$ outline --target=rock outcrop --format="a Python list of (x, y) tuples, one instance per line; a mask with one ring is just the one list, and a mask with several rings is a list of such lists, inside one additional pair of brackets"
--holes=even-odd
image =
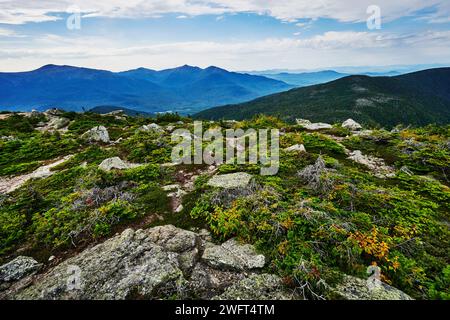
[(289, 300), (298, 298), (284, 286), (280, 277), (270, 274), (253, 274), (246, 278), (245, 278), (235, 283), (226, 289), (224, 293), (214, 298), (216, 299), (221, 300)]
[(332, 289), (333, 293), (339, 298), (347, 300), (413, 300), (410, 296), (401, 291), (382, 282), (377, 285), (369, 286), (366, 280), (346, 275), (343, 280), (336, 287)]
[(89, 130), (82, 135), (81, 138), (86, 140), (89, 142), (98, 142), (109, 143), (110, 141), (109, 134), (107, 130), (104, 126), (98, 126)]
[(43, 274), (31, 276), (26, 286), (18, 286), (0, 293), (0, 298), (13, 299), (112, 299), (143, 298), (161, 298), (177, 296), (179, 298), (200, 298), (204, 299), (234, 297), (286, 299), (292, 298), (277, 276), (261, 274), (256, 273), (264, 266), (265, 256), (257, 254), (252, 246), (240, 244), (234, 240), (230, 240), (221, 245), (211, 243), (207, 235), (179, 229), (171, 225), (166, 225), (143, 230), (128, 229), (103, 243), (87, 249), (75, 256), (64, 261)]
[(248, 186), (252, 179), (252, 175), (244, 172), (239, 172), (237, 173), (218, 175), (213, 176), (208, 182), (207, 185), (214, 187), (231, 189), (229, 188), (240, 188)]

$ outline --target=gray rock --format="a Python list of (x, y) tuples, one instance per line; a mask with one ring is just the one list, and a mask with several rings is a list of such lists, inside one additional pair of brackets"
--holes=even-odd
[(296, 119), (297, 126), (298, 125), (303, 126), (312, 124), (313, 123), (309, 120), (305, 119)]
[(224, 293), (212, 299), (225, 300), (285, 300), (300, 299), (297, 295), (287, 290), (283, 284), (281, 278), (275, 275), (267, 274), (253, 274), (246, 278), (245, 278), (225, 289)]
[(236, 173), (220, 175), (216, 175), (211, 178), (207, 183), (208, 186), (223, 188), (239, 188), (246, 187), (251, 181), (252, 177), (250, 174), (243, 172)]
[(1, 266), (0, 267), (0, 284), (4, 282), (11, 282), (19, 280), (29, 275), (36, 273), (43, 265), (37, 262), (37, 261), (30, 257), (23, 256), (19, 256), (11, 261)]
[(109, 143), (110, 141), (109, 134), (107, 130), (104, 126), (98, 126), (91, 129), (84, 133), (81, 137), (82, 138), (90, 142), (98, 142)]
[(290, 152), (306, 152), (306, 150), (303, 144), (298, 144), (294, 145), (285, 149), (285, 151)]
[(214, 268), (229, 270), (237, 270), (239, 271), (257, 269), (263, 268), (265, 264), (265, 259), (264, 255), (258, 254), (253, 246), (246, 244), (239, 244), (235, 239), (231, 239), (221, 245), (214, 245), (210, 244), (205, 248), (202, 259), (205, 263)]
[(61, 117), (52, 117), (48, 124), (48, 126), (54, 129), (61, 129), (66, 127), (69, 125), (70, 121), (69, 119)]
[(331, 290), (335, 294), (340, 298), (348, 300), (413, 300), (410, 296), (403, 292), (397, 289), (382, 282), (379, 282), (379, 285), (369, 286), (366, 280), (346, 275), (341, 283)]
[(108, 158), (102, 161), (98, 167), (100, 169), (106, 171), (110, 171), (113, 169), (117, 169), (121, 170), (133, 168), (139, 166), (139, 164), (133, 164), (126, 162), (122, 160), (118, 157), (111, 157), (113, 158)]
[[(164, 235), (173, 234), (164, 231), (164, 227), (160, 227), (160, 233), (152, 229), (135, 231), (128, 229), (122, 233), (92, 248), (87, 249), (78, 255), (63, 262), (41, 277), (37, 282), (15, 294), (12, 298), (19, 299), (124, 299), (136, 296), (152, 297), (156, 291), (161, 295), (159, 288), (163, 287), (170, 288), (176, 288), (184, 281), (183, 274), (178, 261), (179, 256), (176, 252), (168, 251), (162, 246), (152, 241), (156, 232), (162, 236), (156, 240), (165, 244), (170, 239), (164, 239)], [(173, 231), (177, 230), (182, 233), (185, 231), (169, 226), (167, 227)], [(191, 245), (183, 244), (187, 248)], [(168, 295), (176, 292), (167, 292)]]
[(386, 165), (383, 159), (368, 155), (364, 155), (360, 150), (355, 150), (349, 154), (348, 159), (365, 166), (369, 169), (378, 177), (382, 178), (387, 177), (391, 177), (395, 175), (395, 170), (391, 167)]
[(342, 123), (342, 127), (345, 128), (346, 128), (352, 131), (357, 131), (362, 129), (362, 126), (358, 123), (352, 119), (348, 119)]
[(226, 288), (232, 284), (245, 278), (243, 273), (227, 270), (221, 270), (215, 269), (203, 263), (198, 263), (194, 268), (191, 274), (188, 286), (191, 295), (203, 299), (210, 299), (215, 296), (220, 295)]
[[(114, 299), (141, 298), (166, 298), (171, 296), (209, 299), (216, 296), (220, 300), (228, 297), (264, 299), (271, 297), (275, 299), (286, 299), (290, 298), (278, 277), (270, 275), (256, 275), (250, 270), (262, 268), (265, 262), (264, 256), (257, 254), (252, 246), (239, 244), (234, 240), (230, 240), (219, 246), (209, 242), (209, 233), (204, 230), (199, 234), (168, 225), (142, 230), (128, 229), (121, 233), (62, 262), (45, 273), (13, 282), (0, 295), (0, 299)], [(0, 273), (4, 279), (15, 281), (38, 270), (36, 262), (30, 258), (23, 257), (2, 267)]]
[(310, 124), (304, 125), (304, 129), (305, 127), (307, 130), (316, 131), (316, 130), (331, 129), (332, 127), (332, 125), (325, 123), (314, 123)]
[(155, 123), (152, 123), (148, 125), (144, 125), (138, 130), (144, 131), (148, 131), (163, 132), (164, 130), (161, 126)]

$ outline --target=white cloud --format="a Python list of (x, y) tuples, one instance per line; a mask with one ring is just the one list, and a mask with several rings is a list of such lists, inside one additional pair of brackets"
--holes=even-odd
[[(208, 14), (221, 15), (228, 13), (250, 12), (272, 16), (283, 21), (295, 22), (299, 19), (329, 18), (345, 22), (361, 22), (367, 19), (366, 8), (373, 4), (373, 0), (318, 0), (314, 1), (306, 0), (201, 0), (194, 1), (188, 0), (99, 0), (96, 1), (84, 0), (0, 0), (0, 23), (13, 24), (20, 24), (30, 22), (54, 21), (60, 18), (53, 13), (64, 12), (71, 6), (77, 5), (89, 18), (98, 16), (131, 18), (142, 17), (154, 17), (169, 13), (177, 13), (181, 15), (192, 16)], [(436, 7), (436, 12), (429, 15), (429, 19), (436, 21), (450, 17), (450, 6), (447, 0), (377, 0), (377, 4), (381, 9), (383, 19), (387, 21), (410, 15), (420, 10), (432, 7)]]
[(446, 62), (450, 56), (450, 31), (429, 31), (416, 34), (405, 34), (401, 35), (367, 32), (328, 32), (308, 38), (274, 38), (257, 41), (238, 42), (191, 41), (155, 44), (147, 44), (129, 47), (121, 46), (115, 42), (104, 38), (94, 37), (66, 37), (47, 35), (24, 42), (22, 46), (16, 45), (1, 45), (0, 50), (0, 60), (4, 61), (4, 66), (10, 71), (32, 69), (48, 63), (67, 64), (115, 70), (121, 70), (144, 66), (159, 69), (185, 64), (197, 65), (201, 66), (216, 65), (229, 69), (238, 70), (278, 68), (307, 69), (349, 65), (383, 65), (423, 63), (423, 61), (436, 62)]

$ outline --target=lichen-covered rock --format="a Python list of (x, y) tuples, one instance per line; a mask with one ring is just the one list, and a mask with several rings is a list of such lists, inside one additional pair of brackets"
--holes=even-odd
[(379, 285), (369, 286), (366, 280), (346, 275), (341, 283), (331, 290), (339, 298), (349, 300), (413, 300), (410, 296), (399, 290), (382, 282), (379, 282)]
[(245, 278), (225, 289), (224, 293), (212, 299), (225, 300), (285, 300), (300, 299), (297, 295), (287, 290), (283, 284), (281, 278), (275, 275), (267, 274), (253, 274), (246, 278)]
[(352, 131), (357, 131), (362, 129), (362, 126), (358, 123), (352, 119), (348, 119), (342, 123), (342, 127), (345, 128), (346, 128)]
[[(211, 244), (208, 232), (204, 231), (200, 234), (177, 228), (171, 225), (166, 225), (143, 230), (134, 231), (129, 229), (100, 244), (88, 249), (50, 269), (45, 274), (38, 274), (13, 283), (0, 293), (0, 299), (110, 299), (145, 298), (166, 298), (171, 296), (208, 299), (224, 294), (231, 296), (264, 299), (272, 295), (274, 299), (289, 298), (278, 277), (267, 275), (255, 275), (254, 270), (262, 268), (266, 262), (263, 255), (257, 254), (253, 246), (239, 243), (232, 239), (220, 245)], [(255, 286), (256, 292), (250, 294), (249, 289), (251, 285)], [(234, 289), (225, 290), (236, 283)], [(19, 279), (19, 275), (7, 278)], [(248, 277), (248, 282), (241, 282)]]
[(188, 284), (188, 288), (192, 295), (204, 299), (210, 299), (215, 296), (220, 295), (229, 286), (245, 278), (244, 273), (228, 270), (221, 270), (213, 268), (203, 263), (198, 263), (193, 270)]
[(285, 149), (286, 152), (306, 152), (306, 150), (303, 144), (297, 144), (295, 145), (294, 145)]
[(109, 143), (110, 141), (109, 134), (107, 130), (104, 126), (98, 126), (91, 129), (84, 133), (81, 137), (82, 138), (90, 142), (98, 142)]
[(43, 265), (37, 262), (37, 261), (30, 257), (23, 256), (19, 256), (4, 265), (0, 266), (0, 284), (6, 282), (11, 282), (19, 280), (25, 277), (38, 271)]
[(239, 172), (237, 173), (218, 175), (213, 176), (208, 182), (207, 185), (214, 187), (225, 188), (240, 188), (248, 186), (252, 178), (250, 174), (243, 172)]
[(111, 171), (112, 169), (116, 169), (121, 170), (133, 168), (139, 166), (139, 164), (133, 164), (126, 162), (122, 160), (118, 157), (111, 157), (113, 158), (108, 158), (102, 161), (98, 167), (100, 169), (106, 171)]
[(223, 269), (238, 270), (247, 270), (263, 268), (265, 264), (265, 256), (258, 254), (253, 246), (246, 244), (239, 244), (235, 239), (231, 239), (220, 245), (210, 245), (205, 248), (202, 258), (204, 262), (212, 267)]
[(179, 266), (177, 253), (166, 250), (161, 246), (152, 241), (152, 236), (147, 232), (142, 230), (134, 231), (128, 228), (120, 235), (114, 237), (63, 262), (44, 275), (31, 286), (20, 291), (13, 297), (17, 299), (125, 299), (133, 295), (152, 297), (153, 291), (160, 286), (166, 286), (170, 283), (176, 284), (183, 281), (183, 274)]

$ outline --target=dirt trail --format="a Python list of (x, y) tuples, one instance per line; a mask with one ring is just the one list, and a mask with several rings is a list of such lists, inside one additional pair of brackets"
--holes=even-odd
[(0, 177), (0, 193), (9, 193), (19, 188), (29, 180), (37, 178), (45, 178), (52, 175), (56, 172), (51, 170), (51, 168), (55, 167), (60, 164), (70, 159), (74, 155), (69, 155), (62, 158), (59, 158), (51, 161), (51, 163), (40, 167), (31, 173), (12, 177)]

